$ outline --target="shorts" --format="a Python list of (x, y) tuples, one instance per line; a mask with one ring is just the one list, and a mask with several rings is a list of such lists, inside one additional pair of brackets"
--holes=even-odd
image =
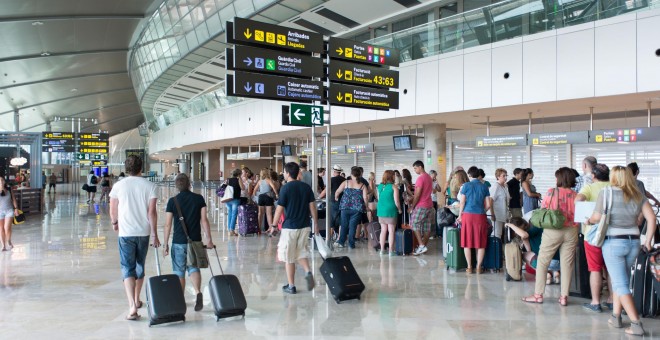
[(88, 185), (87, 192), (90, 193), (96, 193), (97, 191), (97, 189), (95, 185), (94, 186), (90, 185)]
[(51, 188), (55, 188), (56, 187), (56, 183), (49, 183), (49, 190)]
[(257, 202), (258, 206), (274, 206), (274, 199), (267, 194), (260, 194), (257, 199)]
[(200, 272), (199, 268), (187, 265), (188, 244), (180, 244), (172, 243), (170, 254), (171, 254), (173, 271), (179, 278), (184, 278), (186, 270), (187, 270), (189, 276), (195, 272)]
[(427, 208), (417, 207), (412, 211), (410, 223), (413, 230), (417, 231), (423, 234), (425, 234), (429, 232), (433, 226), (434, 218), (436, 214), (434, 208)]
[(150, 236), (134, 236), (132, 237), (119, 237), (118, 239), (120, 260), (122, 275), (123, 279), (131, 278), (140, 279), (144, 278), (145, 274), (144, 266), (149, 244)]
[(298, 260), (303, 259), (308, 257), (309, 245), (309, 235), (311, 231), (311, 227), (307, 227), (299, 229), (290, 229), (282, 228), (280, 239), (278, 245), (278, 257), (280, 261), (287, 263), (294, 263)]
[(11, 217), (12, 219), (15, 215), (14, 214), (14, 210), (7, 210), (5, 211), (0, 211), (0, 219), (10, 218)]
[(606, 268), (603, 256), (602, 249), (591, 245), (584, 241), (585, 250), (589, 272), (599, 272)]

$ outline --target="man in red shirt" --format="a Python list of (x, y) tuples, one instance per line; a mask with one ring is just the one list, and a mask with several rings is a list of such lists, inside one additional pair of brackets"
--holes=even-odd
[(436, 215), (431, 196), (433, 185), (433, 181), (430, 175), (425, 172), (423, 161), (418, 160), (413, 163), (413, 168), (418, 177), (415, 183), (415, 188), (414, 197), (411, 207), (411, 223), (414, 234), (418, 241), (419, 245), (412, 255), (419, 255), (428, 251), (426, 245), (431, 237), (431, 229), (433, 225), (433, 219)]

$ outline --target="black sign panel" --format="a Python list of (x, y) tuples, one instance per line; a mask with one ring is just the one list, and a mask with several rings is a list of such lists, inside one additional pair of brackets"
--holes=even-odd
[(660, 141), (660, 127), (651, 127), (649, 128), (629, 128), (602, 130), (595, 130), (590, 132), (589, 143), (623, 143), (646, 142), (655, 142)]
[(337, 84), (331, 84), (329, 92), (329, 102), (334, 105), (352, 107), (365, 108), (379, 110), (398, 109), (399, 105), (399, 96), (398, 92), (393, 92), (385, 90)]
[(353, 63), (338, 61), (331, 61), (329, 65), (328, 77), (330, 81), (367, 86), (386, 88), (399, 88), (399, 72), (383, 68), (375, 67)]
[(272, 76), (236, 71), (234, 76), (227, 76), (227, 86), (233, 86), (233, 89), (228, 87), (227, 94), (242, 97), (306, 102), (324, 100), (324, 92), (323, 83), (319, 81), (315, 81), (299, 79), (294, 79), (286, 77)]
[(476, 137), (476, 147), (499, 147), (522, 146), (527, 146), (527, 134), (521, 135), (513, 135), (491, 136)]
[(231, 69), (271, 74), (277, 74), (310, 78), (323, 76), (323, 64), (322, 59), (303, 55), (259, 48), (243, 46), (238, 45), (232, 50), (227, 48), (227, 55), (234, 57)]
[(78, 139), (81, 140), (101, 140), (108, 141), (109, 139), (109, 134), (107, 133), (77, 133)]
[(109, 148), (107, 147), (84, 147), (80, 146), (78, 150), (79, 153), (98, 154), (108, 154), (109, 152)]
[(399, 53), (397, 49), (369, 44), (360, 43), (350, 40), (331, 37), (329, 43), (328, 53), (331, 59), (341, 59), (375, 65), (399, 66)]
[(588, 143), (589, 137), (587, 131), (580, 131), (576, 132), (564, 132), (550, 133), (530, 134), (529, 137), (530, 145), (553, 145), (576, 144), (584, 144)]
[(45, 146), (61, 146), (68, 145), (75, 146), (75, 140), (71, 139), (43, 139), (42, 141), (42, 145)]
[[(233, 40), (237, 43), (242, 44), (267, 46), (271, 48), (278, 48), (310, 53), (322, 53), (324, 41), (322, 35), (314, 32), (284, 27), (235, 17), (233, 25)], [(228, 22), (228, 32), (232, 29)]]
[(75, 145), (43, 145), (42, 148), (42, 152), (75, 152)]
[(72, 132), (42, 132), (42, 138), (45, 140), (52, 139), (56, 139), (58, 140), (63, 139), (67, 139), (74, 140), (76, 135)]

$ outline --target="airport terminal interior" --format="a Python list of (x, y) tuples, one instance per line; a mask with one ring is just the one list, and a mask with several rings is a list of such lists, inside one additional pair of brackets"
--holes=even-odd
[[(543, 197), (557, 185), (556, 171), (563, 167), (575, 169), (580, 179), (591, 178), (593, 167), (636, 165), (654, 215), (660, 211), (660, 63), (660, 0), (3, 0), (0, 11), (0, 163), (0, 210), (13, 200), (25, 219), (12, 224), (12, 211), (0, 211), (5, 218), (0, 257), (0, 337), (122, 339), (230, 337), (240, 339), (548, 339), (604, 339), (639, 338), (624, 333), (632, 318), (623, 314), (623, 329), (608, 324), (611, 275), (598, 276), (602, 305), (590, 305), (591, 287), (584, 246), (576, 248), (568, 281), (560, 283), (550, 277), (541, 304), (522, 301), (535, 295), (536, 260), (505, 258), (506, 237), (495, 228), (486, 248), (485, 269), (467, 267), (461, 247), (468, 227), (440, 223), (461, 209), (453, 185), (457, 169), (480, 168), (492, 194), (503, 168), (513, 180), (515, 169), (524, 169), (531, 190)], [(172, 308), (181, 291), (164, 294), (163, 307), (142, 287), (136, 314), (130, 309), (122, 281), (120, 243), (110, 203), (121, 193), (112, 189), (130, 176), (126, 160), (142, 160), (141, 177), (155, 187), (158, 236), (164, 244), (167, 201), (179, 192), (174, 181), (180, 173), (190, 177), (190, 191), (203, 196), (215, 251), (208, 251), (210, 268), (201, 268), (201, 310), (190, 278), (184, 287), (185, 319), (152, 325), (157, 308)], [(267, 221), (259, 225), (249, 213), (268, 205), (255, 178), (266, 172), (278, 184), (287, 163), (307, 164), (312, 192), (322, 216), (318, 221), (332, 254), (323, 258), (311, 240), (303, 255), (309, 257), (313, 281), (308, 281), (302, 266), (295, 266), (296, 295), (286, 291), (287, 273), (280, 252), (288, 231), (269, 234)], [(438, 189), (428, 219), (432, 236), (423, 252), (406, 228), (425, 228), (421, 209), (409, 211), (414, 202), (401, 197), (402, 213), (397, 213), (396, 249), (380, 252), (372, 243), (372, 193), (392, 169), (410, 176), (411, 184), (425, 182), (419, 167), (436, 174)], [(369, 186), (369, 203), (362, 202), (364, 233), (342, 245), (328, 230), (343, 224), (334, 219), (332, 177), (351, 176), (359, 167)], [(646, 278), (630, 285), (646, 338), (660, 338), (660, 280), (646, 263), (628, 276)], [(221, 272), (236, 276), (246, 302), (244, 314), (216, 319), (216, 293), (238, 305), (241, 293), (212, 283)], [(344, 264), (338, 272), (325, 273), (321, 266), (343, 257), (352, 264), (365, 290), (340, 302), (335, 289), (351, 290), (355, 284), (332, 283), (354, 275)], [(174, 273), (171, 255), (149, 246), (145, 266), (145, 278)], [(234, 172), (254, 192), (225, 197)], [(516, 261), (521, 280), (512, 280), (508, 267)], [(516, 195), (528, 198), (526, 187), (516, 180)], [(563, 302), (562, 283), (570, 288), (566, 306)], [(236, 223), (230, 208), (241, 201)], [(132, 208), (119, 205), (119, 220)], [(507, 217), (517, 207), (505, 206)]]

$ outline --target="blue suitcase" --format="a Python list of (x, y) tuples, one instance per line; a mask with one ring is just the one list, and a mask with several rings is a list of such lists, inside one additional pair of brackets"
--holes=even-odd
[(493, 236), (489, 236), (483, 262), (483, 267), (487, 270), (491, 270), (495, 272), (499, 272), (502, 267), (503, 262), (502, 251), (502, 242), (500, 238)]
[(412, 253), (414, 249), (413, 248), (413, 231), (409, 229), (397, 229), (395, 232), (395, 250), (398, 256), (408, 255)]

